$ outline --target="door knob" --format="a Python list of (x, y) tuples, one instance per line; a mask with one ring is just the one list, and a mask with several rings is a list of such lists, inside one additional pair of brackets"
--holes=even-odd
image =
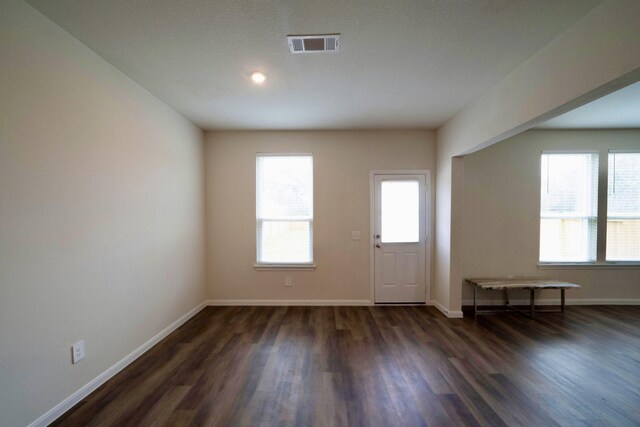
[(381, 235), (380, 237), (380, 234), (376, 234), (374, 237), (377, 239), (380, 239)]
[(377, 248), (381, 248), (381, 244), (379, 243), (378, 243), (374, 246)]

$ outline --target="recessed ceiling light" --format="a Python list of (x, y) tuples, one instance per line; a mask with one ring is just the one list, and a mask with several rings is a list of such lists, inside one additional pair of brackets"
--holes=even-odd
[(266, 79), (266, 77), (264, 73), (256, 71), (255, 71), (251, 73), (251, 78), (255, 84), (262, 84)]

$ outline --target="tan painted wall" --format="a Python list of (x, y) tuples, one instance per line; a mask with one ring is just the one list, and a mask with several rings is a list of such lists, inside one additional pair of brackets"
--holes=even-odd
[[(35, 420), (204, 300), (204, 225), (202, 132), (25, 3), (17, 0), (3, 0), (0, 6), (0, 426), (24, 426)], [(73, 366), (70, 361), (70, 346), (79, 339), (86, 340), (86, 359)]]
[[(205, 145), (207, 178), (208, 264), (209, 297), (218, 300), (299, 300), (368, 301), (370, 297), (370, 244), (369, 170), (434, 169), (434, 133), (429, 131), (294, 131), (289, 132), (207, 132)], [(255, 157), (257, 152), (311, 152), (314, 156), (314, 250), (317, 267), (316, 271), (257, 271), (253, 268), (255, 261)], [(362, 231), (362, 241), (351, 241), (351, 230)], [(285, 275), (292, 275), (293, 287), (284, 287)]]
[(636, 19), (640, 14), (640, 2), (636, 0), (605, 0), (591, 11), (484, 94), (467, 106), (437, 131), (437, 161), (436, 268), (434, 280), (434, 298), (451, 311), (458, 312), (461, 302), (462, 272), (460, 260), (451, 258), (456, 254), (462, 257), (462, 221), (454, 222), (452, 217), (463, 217), (452, 211), (452, 206), (458, 206), (456, 193), (464, 191), (452, 185), (452, 157), (470, 153), (526, 130), (535, 124), (554, 117), (640, 79), (640, 27)]
[[(567, 292), (567, 298), (587, 300), (607, 300), (634, 299), (640, 302), (640, 267), (633, 269), (580, 269), (572, 270), (560, 269), (550, 270), (537, 268), (539, 248), (540, 169), (540, 155), (543, 150), (577, 150), (640, 149), (640, 130), (590, 131), (569, 131), (531, 130), (465, 157), (464, 198), (463, 269), (465, 277), (514, 276), (555, 278), (581, 284), (582, 290)], [(472, 296), (469, 286), (463, 288), (463, 299), (469, 300)], [(558, 291), (543, 294), (542, 298), (557, 298)], [(493, 292), (488, 298), (501, 297)]]

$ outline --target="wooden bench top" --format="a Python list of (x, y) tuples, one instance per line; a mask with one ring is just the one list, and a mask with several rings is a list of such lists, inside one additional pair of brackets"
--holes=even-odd
[(482, 289), (500, 290), (521, 289), (563, 289), (580, 288), (580, 285), (551, 279), (515, 279), (500, 278), (496, 279), (464, 279), (467, 281), (477, 286)]

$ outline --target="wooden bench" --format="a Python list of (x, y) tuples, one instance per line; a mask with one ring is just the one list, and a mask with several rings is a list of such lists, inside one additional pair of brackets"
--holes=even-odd
[[(535, 311), (535, 291), (541, 289), (559, 289), (561, 293), (560, 298), (560, 310), (538, 310), (538, 312), (564, 312), (565, 304), (565, 289), (577, 289), (581, 287), (576, 284), (561, 281), (544, 279), (464, 279), (473, 286), (474, 315), (491, 313), (514, 310), (533, 318)], [(502, 290), (503, 292), (505, 305), (503, 310), (479, 310), (477, 302), (477, 289), (490, 290)], [(508, 290), (530, 290), (530, 308), (528, 313), (517, 308), (509, 304)]]

